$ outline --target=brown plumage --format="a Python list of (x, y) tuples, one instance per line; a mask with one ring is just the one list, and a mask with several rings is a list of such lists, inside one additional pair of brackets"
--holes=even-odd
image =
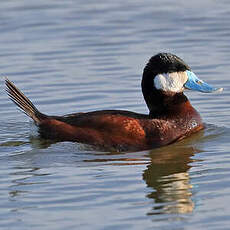
[[(8, 94), (12, 101), (27, 115), (33, 119), (35, 123), (39, 128), (40, 137), (61, 141), (74, 141), (98, 146), (109, 149), (126, 150), (144, 150), (169, 144), (203, 128), (203, 125), (199, 114), (191, 105), (187, 98), (182, 92), (173, 94), (167, 94), (155, 88), (152, 82), (154, 77), (158, 72), (156, 62), (150, 60), (144, 71), (142, 83), (142, 89), (145, 99), (150, 110), (149, 115), (135, 113), (127, 111), (115, 110), (107, 110), (73, 114), (62, 116), (49, 116), (41, 113), (25, 95), (11, 82), (7, 78), (5, 82)], [(189, 68), (179, 59), (176, 66), (172, 64), (172, 71), (183, 71)], [(161, 64), (160, 68), (165, 67)], [(167, 71), (171, 71), (170, 67)]]

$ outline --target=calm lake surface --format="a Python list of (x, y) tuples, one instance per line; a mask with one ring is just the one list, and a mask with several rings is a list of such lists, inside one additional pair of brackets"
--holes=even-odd
[[(2, 0), (0, 8), (0, 109), (0, 228), (21, 230), (30, 229), (81, 229), (85, 230), (156, 229), (170, 230), (211, 229), (221, 230), (229, 229), (230, 223), (230, 93), (229, 73), (230, 69), (230, 2), (209, 0), (198, 1), (142, 0), (113, 1), (71, 0), (60, 1)], [(169, 146), (149, 151), (125, 153), (101, 152), (83, 144), (65, 142), (52, 144), (38, 138), (32, 122), (11, 103), (4, 90), (4, 75), (13, 81), (34, 103), (42, 112), (52, 115), (61, 115), (75, 112), (108, 109), (121, 109), (144, 113), (148, 112), (141, 93), (140, 84), (143, 67), (151, 56), (161, 51), (174, 53), (186, 61), (200, 78), (217, 87), (224, 87), (224, 93), (206, 94), (194, 92), (186, 93), (194, 106), (201, 114), (206, 125), (206, 129), (184, 140)]]

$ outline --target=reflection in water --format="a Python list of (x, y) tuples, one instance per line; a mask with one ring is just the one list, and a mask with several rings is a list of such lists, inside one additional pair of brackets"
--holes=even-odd
[(192, 146), (187, 146), (178, 145), (173, 145), (163, 148), (155, 150), (150, 153), (151, 159), (151, 164), (149, 164), (143, 174), (143, 178), (146, 182), (147, 186), (153, 188), (153, 191), (146, 196), (149, 198), (154, 199), (155, 204), (152, 211), (147, 214), (152, 215), (166, 213), (188, 213), (192, 212), (194, 208), (194, 204), (191, 198), (192, 196), (191, 190), (192, 186), (189, 180), (189, 175), (188, 171), (191, 167), (190, 163), (194, 161), (190, 158), (196, 153), (200, 151), (196, 149), (195, 150)]
[[(208, 229), (211, 220), (211, 229), (228, 228), (229, 222), (229, 201), (230, 187), (228, 182), (229, 172), (229, 137), (230, 131), (229, 108), (229, 80), (228, 71), (230, 51), (229, 40), (229, 1), (173, 1), (153, 1), (132, 1), (35, 1), (24, 0), (20, 1), (1, 1), (1, 32), (0, 41), (1, 73), (17, 83), (20, 88), (47, 114), (60, 114), (92, 110), (115, 109), (123, 109), (143, 113), (146, 109), (140, 89), (140, 75), (144, 64), (153, 53), (163, 51), (171, 52), (183, 57), (201, 77), (220, 87), (225, 86), (225, 92), (220, 95), (215, 94), (207, 95), (188, 92), (189, 97), (206, 122), (214, 124), (222, 127), (208, 126), (205, 137), (195, 141), (197, 145), (203, 145), (204, 156), (194, 156), (205, 160), (200, 169), (194, 170), (191, 161), (196, 150), (184, 141), (167, 147), (148, 152), (112, 154), (105, 154), (71, 143), (58, 143), (54, 144), (35, 138), (30, 139), (30, 125), (27, 119), (8, 101), (1, 78), (0, 102), (1, 106), (0, 145), (1, 174), (0, 181), (0, 229), (40, 229), (188, 229)], [(194, 199), (200, 204), (188, 221), (175, 222), (170, 219), (179, 213), (190, 213), (194, 208)], [(198, 186), (195, 198), (191, 188), (193, 183)], [(146, 216), (147, 211), (151, 215), (161, 213), (163, 215)], [(191, 171), (195, 174), (191, 183)], [(219, 155), (216, 159), (212, 151)], [(153, 222), (152, 219), (164, 220)], [(204, 175), (200, 176), (204, 169)]]
[[(10, 220), (14, 220), (15, 216), (24, 224), (31, 224), (32, 218), (27, 218), (25, 223), (24, 215), (36, 216), (38, 212), (43, 212), (45, 220), (49, 220), (49, 211), (54, 209), (58, 216), (57, 219), (63, 215), (63, 209), (74, 211), (71, 217), (73, 221), (77, 213), (86, 223), (91, 218), (84, 220), (90, 210), (88, 207), (94, 207), (105, 215), (105, 210), (99, 209), (107, 204), (113, 206), (118, 205), (119, 210), (127, 221), (133, 218), (128, 209), (138, 213), (144, 221), (149, 218), (157, 220), (160, 225), (164, 221), (167, 223), (172, 220), (178, 220), (187, 218), (187, 215), (179, 215), (177, 214), (191, 213), (194, 209), (192, 186), (190, 182), (190, 169), (194, 160), (194, 154), (201, 152), (196, 146), (203, 146), (203, 140), (210, 141), (215, 138), (210, 131), (206, 134), (202, 131), (186, 139), (168, 146), (150, 151), (121, 153), (113, 152), (79, 151), (78, 144), (74, 143), (57, 143), (52, 145), (52, 149), (42, 145), (42, 140), (32, 140), (39, 145), (37, 148), (19, 155), (17, 154), (12, 154), (7, 158), (9, 162), (17, 162), (10, 170), (7, 174), (8, 185), (4, 199), (9, 207), (10, 213)], [(128, 201), (128, 207), (121, 206)], [(143, 176), (140, 175), (144, 170)], [(129, 219), (127, 215), (131, 216)]]
[(190, 163), (194, 162), (193, 155), (202, 151), (196, 147), (198, 143), (200, 143), (205, 139), (211, 139), (215, 136), (208, 134), (208, 135), (203, 131), (199, 132), (186, 139), (168, 146), (152, 150), (148, 155), (147, 152), (127, 153), (109, 153), (93, 154), (91, 159), (84, 160), (84, 162), (91, 163), (104, 163), (112, 165), (134, 165), (147, 164), (147, 167), (143, 174), (143, 178), (147, 185), (147, 187), (150, 187), (154, 190), (147, 194), (147, 198), (153, 199), (154, 203), (152, 210), (146, 215), (169, 214), (176, 214), (191, 213), (194, 208), (194, 203), (192, 200), (192, 186), (190, 183), (189, 169), (192, 167)]

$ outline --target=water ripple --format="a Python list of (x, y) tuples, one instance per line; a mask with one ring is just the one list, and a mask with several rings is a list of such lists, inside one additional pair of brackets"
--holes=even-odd
[(200, 77), (211, 84), (226, 89), (222, 94), (206, 94), (186, 92), (193, 105), (201, 114), (206, 125), (205, 130), (175, 144), (151, 151), (128, 153), (102, 152), (90, 146), (70, 142), (55, 143), (40, 139), (37, 135), (36, 129), (23, 114), (19, 113), (8, 99), (4, 89), (4, 78), (0, 82), (0, 105), (1, 109), (0, 144), (0, 155), (1, 167), (0, 172), (1, 216), (0, 227), (4, 229), (77, 229), (131, 229), (205, 229), (228, 229), (229, 219), (227, 214), (230, 210), (227, 204), (230, 196), (229, 179), (229, 140), (230, 128), (228, 99), (229, 95), (229, 1), (211, 1), (173, 2), (169, 0), (123, 1), (74, 1), (70, 0), (50, 2), (44, 1), (35, 2), (27, 0), (19, 1), (1, 1), (0, 25), (1, 29), (0, 43), (1, 75), (9, 78), (46, 114), (59, 114), (106, 109), (124, 109), (144, 113), (148, 112), (141, 93), (140, 85), (143, 68), (151, 55), (161, 51), (174, 53), (183, 58)]

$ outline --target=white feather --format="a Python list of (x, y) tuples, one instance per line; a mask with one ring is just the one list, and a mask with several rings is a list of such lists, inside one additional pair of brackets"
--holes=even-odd
[(178, 92), (182, 92), (184, 89), (184, 85), (188, 79), (187, 73), (185, 72), (175, 72), (171, 73), (163, 74), (158, 74), (154, 79), (154, 84), (156, 88), (157, 89), (162, 90), (166, 92), (173, 92), (177, 93)]

